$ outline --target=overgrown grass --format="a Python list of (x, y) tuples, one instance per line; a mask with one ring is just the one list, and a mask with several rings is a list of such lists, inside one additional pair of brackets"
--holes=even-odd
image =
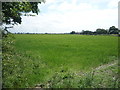
[[(39, 75), (43, 76), (42, 75), (45, 73), (39, 73), (39, 69), (40, 70), (42, 71), (43, 69), (42, 68), (46, 65), (41, 62), (41, 61), (37, 59), (37, 56), (36, 58), (32, 57), (30, 57), (30, 55), (24, 53), (20, 53), (20, 52), (15, 50), (14, 44), (15, 38), (12, 34), (8, 34), (7, 37), (3, 37), (2, 44), (2, 68), (3, 66), (2, 71), (2, 79), (3, 77), (2, 83), (4, 88), (17, 88), (21, 87), (22, 88), (26, 87), (30, 87), (30, 85), (34, 85), (37, 82), (42, 80), (41, 76), (40, 78)], [(36, 76), (37, 76), (39, 77), (37, 79)]]
[[(62, 87), (64, 88), (69, 86), (70, 87), (84, 87), (79, 85), (81, 84), (77, 82), (78, 79), (66, 79), (59, 83), (58, 83), (59, 79), (64, 78), (71, 78), (71, 74), (73, 78), (76, 72), (86, 72), (100, 65), (105, 64), (117, 59), (118, 53), (118, 38), (114, 36), (99, 36), (79, 35), (15, 35), (15, 43), (14, 45), (15, 51), (11, 54), (7, 55), (7, 53), (3, 54), (4, 55), (5, 55), (6, 60), (3, 60), (3, 87), (35, 87), (36, 84), (42, 83), (46, 88), (47, 86), (43, 84), (46, 83), (46, 81), (48, 81), (55, 75), (60, 78), (56, 81), (56, 77), (52, 79), (54, 79), (52, 85), (48, 85), (48, 87)], [(9, 61), (8, 57), (12, 55)], [(54, 74), (59, 71), (61, 71), (57, 74)], [(60, 75), (65, 74), (63, 77)]]
[(120, 80), (118, 74), (118, 66), (116, 61), (115, 60), (115, 64), (107, 67), (106, 65), (104, 68), (99, 69), (95, 69), (88, 71), (90, 72), (77, 73), (79, 72), (75, 73), (68, 71), (61, 71), (55, 72), (55, 73), (51, 79), (45, 83), (43, 84), (38, 84), (37, 83), (36, 88), (118, 88), (120, 87), (119, 82), (120, 84)]

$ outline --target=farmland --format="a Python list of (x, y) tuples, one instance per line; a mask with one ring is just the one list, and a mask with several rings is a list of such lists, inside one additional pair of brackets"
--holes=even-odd
[[(18, 54), (13, 56), (13, 58), (17, 60), (12, 62), (17, 66), (13, 66), (14, 69), (13, 76), (9, 76), (6, 80), (11, 80), (10, 82), (5, 83), (6, 88), (7, 87), (35, 87), (35, 85), (40, 83), (44, 83), (50, 79), (56, 72), (65, 72), (75, 73), (84, 72), (88, 72), (94, 68), (97, 68), (98, 66), (106, 64), (114, 61), (117, 60), (118, 54), (118, 37), (114, 36), (96, 35), (56, 35), (42, 34), (38, 35), (30, 34), (16, 34), (15, 37), (15, 42), (14, 46), (15, 50)], [(17, 83), (9, 84), (12, 80), (13, 82), (18, 79), (19, 76), (19, 80), (15, 82)], [(14, 79), (11, 78), (15, 77), (14, 78)]]

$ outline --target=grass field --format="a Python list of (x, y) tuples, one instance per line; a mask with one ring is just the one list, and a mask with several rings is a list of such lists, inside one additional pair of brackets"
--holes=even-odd
[[(118, 37), (114, 36), (110, 36), (98, 35), (95, 36), (91, 35), (50, 35), (46, 34), (40, 35), (25, 35), (27, 34), (22, 35), (18, 34), (20, 35), (15, 35), (15, 48), (17, 52), (21, 54), (17, 56), (15, 54), (14, 59), (15, 57), (17, 61), (16, 62), (14, 61), (16, 63), (17, 67), (14, 66), (14, 69), (18, 70), (12, 74), (16, 74), (12, 76), (17, 78), (14, 80), (18, 79), (19, 76), (20, 78), (16, 83), (15, 82), (16, 87), (34, 87), (36, 84), (43, 83), (50, 79), (55, 73), (56, 72), (63, 72), (70, 71), (71, 73), (82, 72), (87, 72), (92, 69), (104, 64), (106, 64), (115, 60), (117, 60), (118, 54)], [(13, 86), (9, 84), (8, 82), (8, 86)], [(22, 80), (24, 81), (24, 83), (20, 83), (22, 82)], [(23, 79), (21, 79), (21, 78), (25, 78)]]
[(38, 59), (46, 63), (47, 63), (47, 65), (53, 69), (54, 67), (56, 70), (57, 66), (58, 68), (62, 66), (71, 67), (70, 69), (79, 70), (87, 69), (85, 70), (87, 70), (91, 68), (91, 67), (95, 67), (101, 64), (107, 63), (108, 62), (114, 59), (117, 57), (118, 51), (118, 41), (117, 37), (111, 36), (91, 36), (73, 35), (16, 35), (16, 42), (15, 46), (17, 50), (23, 52), (33, 57), (38, 57)]

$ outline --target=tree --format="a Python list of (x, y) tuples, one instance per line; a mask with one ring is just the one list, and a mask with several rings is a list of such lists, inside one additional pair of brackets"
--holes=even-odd
[(70, 34), (75, 34), (75, 31), (71, 31), (73, 32), (70, 32)]
[(108, 32), (108, 31), (104, 29), (100, 29), (100, 28), (96, 30), (96, 34), (107, 34)]
[(118, 30), (119, 32), (118, 28), (117, 28), (114, 26), (113, 26), (109, 28), (109, 34), (118, 34)]
[(39, 10), (38, 7), (38, 3), (44, 2), (46, 0), (40, 0), (40, 2), (2, 2), (2, 7), (3, 21), (2, 19), (3, 23), (8, 24), (14, 24), (12, 25), (17, 24), (21, 24), (22, 21), (21, 18), (22, 13), (26, 13), (31, 12), (38, 14)]
[(81, 34), (90, 35), (94, 34), (93, 33), (92, 31), (86, 30), (87, 31), (82, 30)]
[[(22, 17), (23, 13), (29, 13), (30, 12), (38, 14), (39, 11), (38, 6), (39, 3), (45, 2), (45, 0), (38, 0), (41, 2), (2, 2), (2, 23), (5, 24), (11, 24), (12, 25), (17, 24), (21, 24), (22, 20), (21, 15)], [(9, 33), (7, 29), (11, 27), (5, 27), (7, 26), (3, 27), (6, 28), (0, 32), (2, 32), (2, 35), (3, 37), (7, 35), (6, 34), (3, 32), (7, 32), (7, 34)], [(32, 16), (31, 14), (30, 16)]]

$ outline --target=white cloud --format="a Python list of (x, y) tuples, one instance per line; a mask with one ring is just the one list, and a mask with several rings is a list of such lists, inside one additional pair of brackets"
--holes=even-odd
[(57, 0), (46, 0), (46, 3), (49, 4), (53, 3)]
[(118, 6), (118, 4), (119, 0), (112, 0), (108, 3), (108, 7), (111, 8), (117, 8)]
[(65, 11), (71, 11), (69, 12), (74, 11), (87, 10), (93, 9), (92, 8), (93, 6), (87, 3), (81, 3), (78, 5), (77, 5), (74, 3), (70, 4), (70, 3), (65, 2), (63, 3), (58, 7), (57, 6), (57, 10), (62, 11), (60, 12)]
[[(46, 3), (39, 6), (40, 7), (42, 11), (41, 12), (38, 16), (34, 17), (23, 17), (23, 22), (21, 26), (15, 27), (15, 31), (17, 28), (17, 31), (28, 32), (38, 32), (42, 33), (49, 32), (71, 32), (72, 30), (76, 31), (87, 30), (95, 30), (98, 28), (103, 28), (107, 29), (111, 26), (113, 25), (117, 27), (118, 11), (116, 5), (116, 3), (112, 4), (113, 0), (90, 0), (93, 2), (89, 3), (85, 2), (82, 0), (80, 0), (84, 2), (76, 3), (79, 1), (77, 0), (73, 0), (70, 2), (67, 1), (69, 0), (46, 0)], [(104, 3), (102, 2), (107, 2), (106, 7), (103, 9), (97, 8), (99, 7), (97, 4), (98, 3)], [(89, 0), (85, 0), (89, 2), (91, 1)], [(116, 2), (118, 1), (116, 0), (115, 0)], [(14, 30), (12, 31), (13, 33), (14, 31)], [(92, 3), (97, 3), (95, 4)]]

